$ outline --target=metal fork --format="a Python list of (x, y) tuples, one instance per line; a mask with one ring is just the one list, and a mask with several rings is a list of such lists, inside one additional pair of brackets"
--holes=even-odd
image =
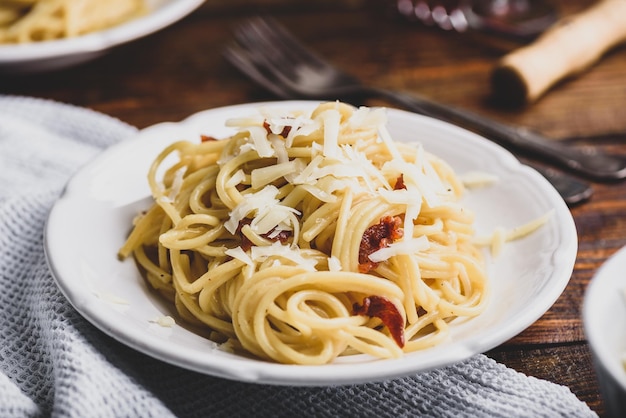
[[(236, 42), (224, 49), (224, 56), (236, 67), (253, 80), (280, 98), (334, 99), (355, 96), (380, 96), (385, 97), (418, 113), (436, 116), (422, 107), (422, 103), (439, 108), (443, 106), (401, 93), (392, 92), (362, 85), (357, 79), (335, 68), (304, 47), (284, 28), (272, 20), (257, 18), (244, 23), (235, 34)], [(568, 205), (573, 206), (589, 199), (593, 192), (592, 188), (586, 183), (556, 170), (534, 166), (556, 189)]]
[(356, 78), (338, 69), (305, 47), (289, 32), (273, 19), (255, 18), (242, 24), (235, 32), (235, 41), (224, 50), (224, 56), (236, 67), (259, 84), (279, 97), (286, 99), (300, 98), (329, 100), (372, 97), (382, 98), (418, 113), (453, 123), (477, 132), (488, 138), (505, 146), (546, 160), (577, 173), (596, 180), (611, 180), (626, 178), (626, 160), (601, 153), (597, 150), (571, 148), (557, 141), (550, 140), (525, 128), (506, 125), (468, 111), (434, 102), (419, 96), (365, 85)]
[(604, 154), (595, 149), (582, 149), (569, 147), (557, 141), (550, 140), (523, 127), (510, 126), (462, 109), (437, 103), (416, 95), (364, 85), (356, 78), (338, 69), (305, 47), (290, 33), (273, 19), (255, 18), (243, 23), (235, 33), (236, 42), (226, 48), (224, 54), (229, 61), (256, 82), (281, 98), (338, 99), (373, 97), (383, 98), (417, 113), (454, 123), (477, 132), (494, 141), (532, 156), (544, 159), (578, 174), (597, 180), (613, 180), (626, 178), (626, 159)]

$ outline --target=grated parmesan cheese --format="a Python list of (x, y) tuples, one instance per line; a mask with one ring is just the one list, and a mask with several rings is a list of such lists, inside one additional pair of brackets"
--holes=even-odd
[(341, 262), (337, 257), (333, 256), (332, 256), (328, 258), (328, 265), (329, 271), (342, 271), (343, 269)]
[(387, 202), (396, 204), (413, 205), (421, 205), (421, 197), (419, 193), (406, 189), (390, 190), (381, 188), (377, 190), (377, 193), (383, 197)]
[(385, 175), (396, 178), (402, 173), (407, 190), (414, 190), (419, 193), (429, 207), (436, 207), (442, 204), (440, 195), (447, 194), (447, 189), (438, 180), (433, 182), (431, 177), (426, 175), (423, 170), (424, 166), (428, 165), (423, 158), (418, 158), (418, 161), (414, 164), (402, 161), (394, 161), (384, 165), (382, 170)]
[(494, 184), (499, 180), (497, 176), (485, 172), (477, 171), (471, 171), (466, 173), (465, 173), (459, 177), (464, 186), (468, 188), (479, 188), (486, 187), (490, 186)]
[(166, 316), (160, 316), (150, 321), (151, 322), (156, 324), (162, 327), (168, 327), (166, 328), (172, 327), (176, 324), (175, 319), (168, 315)]
[(320, 116), (323, 120), (324, 134), (323, 155), (327, 157), (336, 157), (339, 151), (338, 140), (341, 116), (339, 112), (335, 110), (330, 109), (323, 112)]
[(314, 132), (319, 129), (319, 123), (315, 121), (309, 119), (296, 129), (292, 129), (288, 135), (286, 139), (285, 143), (287, 147), (291, 147), (293, 143), (294, 138), (299, 135), (306, 136)]
[[(371, 192), (375, 191), (379, 187), (385, 187), (391, 189), (391, 187), (381, 171), (370, 161), (364, 153), (352, 147), (346, 145), (342, 147), (342, 155), (341, 159), (345, 164), (349, 164), (353, 166), (359, 167), (360, 174), (359, 175), (364, 181), (368, 190)], [(363, 190), (363, 187), (359, 186), (359, 189)]]
[(218, 344), (218, 349), (221, 351), (233, 354), (236, 353), (235, 347), (234, 346), (232, 340), (231, 341), (230, 339), (225, 342), (219, 345)]
[(280, 164), (289, 162), (289, 158), (286, 145), (284, 140), (279, 136), (275, 134), (271, 134), (267, 136), (273, 148), (274, 148), (275, 154), (277, 158), (277, 163)]
[(248, 265), (253, 265), (254, 263), (253, 261), (250, 257), (240, 246), (234, 248), (225, 250), (225, 254), (230, 256), (243, 262)]
[(297, 248), (293, 248), (289, 245), (284, 245), (277, 241), (268, 246), (253, 246), (250, 250), (250, 258), (255, 262), (261, 262), (270, 257), (280, 257), (291, 261), (297, 265), (311, 271), (315, 271), (315, 260), (305, 258)]
[(385, 144), (389, 151), (392, 156), (393, 160), (397, 160), (402, 161), (402, 156), (391, 136), (385, 125), (381, 125), (379, 128), (379, 133), (380, 137)]
[(353, 113), (348, 121), (349, 126), (354, 128), (371, 127), (376, 127), (383, 126), (387, 124), (387, 116), (386, 112), (384, 108), (370, 108), (363, 106), (361, 106)]
[[(300, 214), (296, 209), (282, 205), (277, 198), (279, 191), (274, 185), (269, 185), (255, 193), (251, 193), (243, 195), (243, 199), (230, 213), (229, 219), (224, 224), (225, 228), (233, 235), (236, 231), (240, 222), (248, 215), (252, 213), (256, 213), (255, 217), (261, 219), (273, 211), (277, 211), (283, 214), (290, 213), (288, 212)], [(271, 228), (259, 233), (267, 233)]]
[(414, 204), (408, 204), (406, 209), (405, 216), (404, 224), (403, 226), (404, 230), (404, 234), (403, 239), (406, 240), (413, 236), (415, 226), (414, 222), (417, 218), (421, 210), (421, 203), (416, 203)]
[(245, 179), (245, 175), (244, 170), (240, 169), (232, 175), (228, 180), (226, 183), (227, 188), (228, 187), (234, 187), (246, 180)]
[[(378, 169), (365, 153), (366, 142), (340, 145), (342, 114), (338, 108), (328, 108), (312, 119), (310, 113), (289, 114), (277, 109), (263, 109), (261, 118), (242, 118), (230, 120), (227, 124), (248, 133), (237, 152), (256, 151), (261, 158), (276, 157), (276, 163), (252, 170), (248, 180), (243, 171), (234, 173), (227, 186), (233, 187), (247, 180), (257, 192), (244, 194), (242, 200), (230, 213), (230, 218), (224, 225), (229, 232), (235, 233), (241, 221), (247, 217), (253, 218), (249, 226), (251, 232), (271, 238), (283, 231), (292, 231), (297, 234), (299, 212), (293, 208), (282, 205), (278, 198), (279, 190), (272, 183), (283, 178), (323, 202), (336, 202), (335, 191), (350, 189), (357, 193), (377, 194), (390, 203), (405, 206), (403, 239), (371, 254), (370, 259), (375, 262), (384, 261), (395, 255), (415, 253), (429, 248), (426, 237), (413, 238), (414, 222), (420, 214), (423, 203), (432, 208), (441, 205), (450, 198), (450, 187), (439, 176), (422, 144), (418, 142), (414, 162), (406, 162), (386, 126), (387, 116), (385, 109), (360, 107), (351, 114), (345, 125), (356, 132), (371, 130), (392, 156), (392, 160), (385, 163)], [(238, 248), (226, 250), (228, 255), (250, 265), (274, 256), (287, 259), (297, 264), (309, 263), (294, 249), (276, 242), (271, 245), (253, 246), (248, 253)], [(493, 253), (498, 253), (505, 242), (535, 230), (544, 221), (510, 230), (498, 229), (490, 236), (482, 239), (485, 245), (490, 245)], [(323, 141), (312, 142), (306, 155), (290, 155), (289, 150), (297, 136), (310, 134), (318, 129), (323, 132)], [(497, 177), (479, 172), (468, 172), (460, 179), (466, 187), (481, 187), (497, 181)], [(330, 271), (340, 271), (343, 267), (338, 259), (332, 257), (327, 260)], [(403, 175), (405, 189), (394, 190), (395, 179)]]
[(259, 157), (264, 158), (271, 157), (275, 155), (275, 153), (267, 136), (267, 132), (264, 127), (257, 127), (248, 128), (253, 145), (259, 156)]
[(289, 128), (288, 138), (291, 133), (300, 129), (304, 126), (312, 123), (309, 116), (301, 114), (299, 115), (293, 115), (275, 114), (267, 113), (265, 121), (266, 121), (272, 134), (280, 135), (285, 128)]
[[(279, 232), (285, 230), (291, 232), (292, 228), (288, 222), (291, 214), (301, 214), (296, 209), (281, 205), (277, 205), (270, 208), (268, 208), (255, 216), (250, 225), (251, 230), (259, 234), (266, 234), (275, 229)], [(297, 223), (297, 219), (292, 220)]]
[(100, 299), (106, 301), (110, 303), (122, 305), (130, 305), (129, 301), (123, 298), (108, 292), (94, 291), (94, 295)]
[(411, 255), (428, 249), (430, 245), (426, 236), (420, 236), (422, 237), (402, 240), (393, 243), (370, 254), (369, 259), (374, 262), (382, 262), (387, 260), (393, 256), (402, 255)]
[(231, 118), (225, 121), (225, 126), (230, 127), (242, 128), (243, 127), (253, 127), (258, 126), (263, 124), (264, 118), (263, 116), (247, 116), (249, 117)]
[(319, 187), (313, 185), (305, 184), (300, 186), (310, 194), (320, 200), (320, 201), (328, 203), (334, 202), (338, 199), (335, 195), (331, 194)]
[(265, 185), (270, 183), (282, 177), (295, 173), (298, 167), (295, 161), (286, 162), (255, 169), (251, 173), (251, 186), (255, 189), (259, 189)]
[(293, 179), (293, 184), (310, 184), (314, 183), (316, 179), (313, 175), (320, 165), (324, 159), (322, 155), (316, 155), (301, 173)]

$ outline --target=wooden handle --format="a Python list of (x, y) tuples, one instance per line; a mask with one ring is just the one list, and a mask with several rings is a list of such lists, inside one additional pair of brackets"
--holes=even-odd
[(592, 65), (608, 50), (626, 40), (626, 0), (602, 0), (585, 11), (562, 19), (531, 44), (516, 50), (503, 57), (493, 71), (491, 80), (494, 96), (502, 102), (518, 105), (533, 102), (548, 90), (556, 82), (566, 77), (578, 74)]

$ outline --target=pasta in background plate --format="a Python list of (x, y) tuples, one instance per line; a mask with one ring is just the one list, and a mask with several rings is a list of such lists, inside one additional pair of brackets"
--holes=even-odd
[(140, 16), (146, 12), (147, 8), (144, 0), (4, 0), (0, 6), (0, 43), (24, 43), (73, 37), (108, 28)]
[(383, 359), (438, 345), (448, 337), (450, 321), (472, 318), (484, 310), (490, 289), (481, 253), (474, 243), (474, 214), (462, 205), (463, 185), (448, 163), (425, 151), (418, 142), (410, 144), (393, 141), (386, 127), (385, 109), (354, 108), (341, 102), (320, 104), (312, 113), (261, 111), (259, 115), (228, 121), (238, 132), (225, 140), (206, 137), (197, 142), (179, 141), (166, 148), (154, 162), (147, 176), (155, 204), (137, 218), (131, 234), (119, 253), (122, 259), (133, 255), (147, 282), (173, 303), (182, 320), (210, 330), (210, 338), (241, 352), (282, 363), (326, 364), (341, 356), (363, 353)]

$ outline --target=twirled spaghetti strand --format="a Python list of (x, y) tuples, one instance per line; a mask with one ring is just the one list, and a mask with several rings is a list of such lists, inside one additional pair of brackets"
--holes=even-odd
[(310, 113), (295, 111), (286, 114), (263, 110), (260, 115), (228, 122), (238, 133), (219, 141), (205, 136), (201, 142), (176, 142), (166, 148), (156, 159), (147, 175), (155, 205), (138, 219), (119, 255), (123, 258), (133, 255), (147, 281), (173, 302), (181, 318), (210, 329), (212, 339), (264, 359), (294, 364), (326, 364), (341, 356), (359, 353), (385, 358), (433, 346), (447, 339), (452, 319), (474, 317), (484, 310), (489, 289), (481, 255), (473, 243), (474, 215), (459, 202), (464, 188), (452, 169), (444, 161), (426, 152), (421, 146), (393, 142), (386, 130), (384, 109), (355, 108), (341, 103), (323, 103)]

